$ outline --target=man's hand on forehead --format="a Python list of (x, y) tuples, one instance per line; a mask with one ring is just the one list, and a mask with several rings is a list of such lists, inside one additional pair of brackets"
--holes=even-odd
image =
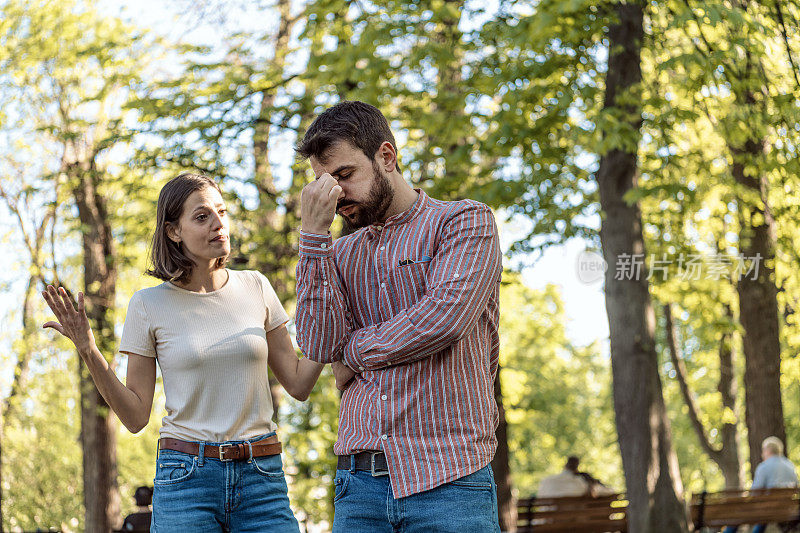
[(343, 192), (336, 179), (322, 166), (323, 173), (315, 177), (315, 181), (305, 186), (301, 194), (301, 227), (313, 233), (326, 233), (334, 218), (338, 201)]

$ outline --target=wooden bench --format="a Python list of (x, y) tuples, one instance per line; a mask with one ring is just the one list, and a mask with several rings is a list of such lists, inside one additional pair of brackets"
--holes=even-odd
[(719, 528), (726, 526), (737, 526), (747, 524), (788, 523), (800, 521), (800, 488), (781, 489), (732, 490), (710, 493), (704, 492), (693, 496), (691, 502), (691, 515), (696, 531), (704, 527)]
[(627, 532), (627, 502), (621, 493), (607, 496), (595, 498), (588, 496), (552, 498), (527, 498), (518, 500), (518, 533), (537, 532), (571, 532), (592, 533)]

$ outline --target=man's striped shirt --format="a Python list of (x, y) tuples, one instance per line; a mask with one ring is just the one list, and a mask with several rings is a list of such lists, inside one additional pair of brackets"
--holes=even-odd
[(495, 453), (498, 412), (492, 389), (498, 363), (498, 289), (503, 265), (493, 213), (486, 205), (470, 200), (450, 202), (433, 200), (422, 191), (410, 209), (388, 219), (383, 225), (370, 225), (332, 243), (330, 236), (301, 232), (299, 262), (297, 268), (298, 303), (296, 317), (298, 342), (309, 359), (327, 363), (338, 360), (360, 373), (345, 390), (341, 399), (338, 439), (333, 451), (339, 456), (362, 450), (383, 450), (386, 454), (393, 491), (396, 498), (428, 490), (471, 473), (489, 464)]

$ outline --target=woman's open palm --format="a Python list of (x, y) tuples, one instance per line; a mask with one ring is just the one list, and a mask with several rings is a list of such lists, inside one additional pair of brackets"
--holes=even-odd
[(71, 340), (81, 353), (91, 349), (95, 341), (85, 310), (84, 294), (79, 291), (76, 309), (66, 291), (63, 287), (56, 288), (49, 284), (42, 295), (50, 308), (56, 316), (57, 321), (50, 321), (43, 324), (43, 328), (50, 328), (54, 329)]

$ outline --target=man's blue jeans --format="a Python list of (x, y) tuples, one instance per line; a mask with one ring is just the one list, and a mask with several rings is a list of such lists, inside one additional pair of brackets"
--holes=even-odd
[[(751, 533), (764, 533), (766, 527), (765, 523), (752, 526)], [(724, 529), (724, 533), (735, 533), (739, 530), (737, 526), (728, 526)]]
[[(224, 461), (203, 457), (203, 447), (197, 456), (170, 450), (161, 450), (158, 455), (153, 497), (152, 532), (254, 532), (299, 533), (298, 524), (290, 508), (285, 479), (280, 455), (254, 458), (250, 461)], [(271, 433), (249, 441), (254, 442), (275, 434)], [(221, 443), (206, 442), (200, 445), (217, 445)]]
[(500, 532), (495, 483), (490, 465), (475, 472), (431, 490), (395, 500), (390, 484), (388, 475), (373, 477), (369, 471), (337, 470), (335, 478), (335, 510), (333, 533), (429, 533), (436, 532), (477, 533)]

